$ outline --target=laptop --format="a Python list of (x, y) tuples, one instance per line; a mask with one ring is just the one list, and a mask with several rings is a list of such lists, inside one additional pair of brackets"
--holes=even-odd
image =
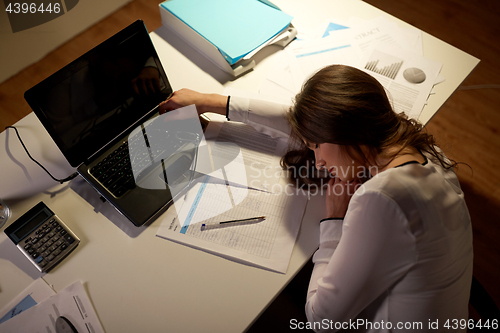
[[(77, 168), (78, 173), (107, 201), (136, 226), (141, 226), (154, 220), (172, 204), (172, 194), (168, 185), (155, 187), (138, 185), (138, 178), (160, 179), (161, 170), (154, 170), (162, 167), (152, 163), (148, 163), (147, 156), (141, 161), (137, 162), (139, 155), (152, 155), (152, 149), (148, 143), (144, 125), (157, 115), (159, 103), (171, 95), (172, 90), (161, 63), (143, 21), (138, 20), (58, 71), (26, 92), (25, 99), (59, 148), (71, 166)], [(167, 147), (170, 142), (159, 145), (155, 154), (171, 154), (175, 147)], [(145, 141), (149, 153), (132, 154), (132, 145), (143, 146)], [(131, 139), (131, 133), (141, 137), (138, 142)], [(190, 162), (189, 158), (187, 163), (183, 161), (185, 167), (189, 167)], [(162, 157), (163, 171), (165, 163)], [(173, 145), (180, 144), (177, 140)]]

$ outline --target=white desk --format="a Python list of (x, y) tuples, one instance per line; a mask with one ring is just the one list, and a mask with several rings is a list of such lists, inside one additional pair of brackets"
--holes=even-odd
[[(321, 197), (309, 202), (287, 274), (283, 275), (244, 265), (155, 237), (160, 219), (147, 227), (135, 228), (108, 205), (101, 202), (95, 192), (79, 178), (66, 185), (56, 185), (41, 169), (28, 159), (13, 131), (3, 132), (0, 136), (0, 195), (13, 209), (13, 221), (42, 199), (82, 239), (81, 245), (64, 262), (43, 278), (58, 291), (78, 280), (82, 281), (106, 332), (243, 332), (279, 293), (309, 259), (318, 244), (318, 221), (323, 214)], [(184, 87), (206, 92), (221, 92), (227, 87), (257, 91), (272, 62), (273, 49), (266, 50), (257, 56), (258, 63), (253, 71), (234, 81), (210, 62), (164, 28), (160, 28), (151, 35), (174, 90)], [(435, 88), (437, 94), (430, 97), (420, 119), (425, 123), (430, 119), (478, 63), (477, 59), (424, 33), (424, 52), (426, 57), (444, 63), (442, 74), (447, 80)], [(314, 24), (332, 17), (347, 18), (351, 15), (367, 19), (383, 15), (403, 25), (406, 24), (360, 1), (327, 1), (275, 0), (276, 4), (293, 16), (296, 27)], [(3, 227), (0, 236), (0, 307), (2, 307), (40, 275), (5, 236)], [(58, 177), (62, 178), (73, 172), (35, 116), (30, 114), (16, 124), (32, 155)]]

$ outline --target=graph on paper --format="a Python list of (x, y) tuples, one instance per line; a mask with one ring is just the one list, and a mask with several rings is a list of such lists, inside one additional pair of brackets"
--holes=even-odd
[(364, 68), (368, 70), (378, 74), (389, 78), (394, 80), (399, 72), (404, 62), (404, 60), (394, 56), (375, 50), (371, 56), (368, 60)]

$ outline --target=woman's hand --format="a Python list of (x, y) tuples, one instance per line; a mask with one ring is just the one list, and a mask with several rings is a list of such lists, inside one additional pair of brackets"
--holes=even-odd
[(326, 204), (327, 218), (342, 218), (345, 216), (351, 198), (354, 193), (362, 184), (357, 181), (352, 181), (350, 182), (342, 181), (339, 177), (335, 177), (329, 180), (326, 200)]
[(176, 91), (166, 100), (159, 105), (160, 114), (179, 108), (190, 105), (195, 104), (198, 114), (201, 114), (205, 112), (212, 112), (226, 115), (227, 96), (216, 94), (209, 94), (197, 92), (189, 89), (182, 89), (177, 91)]

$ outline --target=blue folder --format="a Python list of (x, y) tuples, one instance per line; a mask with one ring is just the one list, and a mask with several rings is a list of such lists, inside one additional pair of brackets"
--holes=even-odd
[(292, 19), (289, 15), (258, 0), (169, 0), (160, 5), (174, 15), (218, 48), (228, 63), (232, 65), (256, 48), (275, 36), (288, 27)]

